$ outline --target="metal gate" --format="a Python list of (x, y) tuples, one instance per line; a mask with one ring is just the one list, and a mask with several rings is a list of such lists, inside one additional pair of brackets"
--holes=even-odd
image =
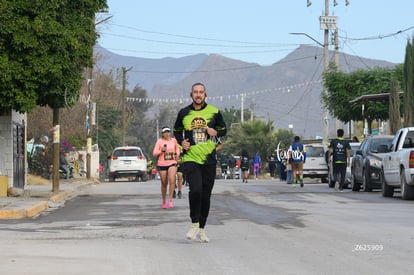
[(23, 189), (25, 184), (24, 179), (25, 181), (25, 163), (24, 156), (25, 150), (24, 146), (25, 136), (25, 130), (24, 125), (17, 123), (13, 123), (13, 187)]

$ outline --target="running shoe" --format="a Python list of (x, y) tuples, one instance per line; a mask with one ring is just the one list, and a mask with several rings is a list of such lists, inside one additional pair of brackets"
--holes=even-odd
[(209, 243), (207, 242), (209, 242), (209, 238), (206, 235), (205, 230), (204, 228), (200, 228), (199, 231), (198, 236), (201, 242)]
[(167, 205), (165, 201), (163, 201), (162, 205), (162, 209), (166, 209), (167, 207)]
[(173, 208), (174, 206), (173, 202), (171, 199), (168, 204), (168, 208)]
[(200, 230), (198, 221), (197, 223), (193, 223), (189, 231), (187, 232), (186, 237), (187, 239), (194, 240), (196, 239)]
[(182, 195), (181, 191), (178, 191), (178, 195), (177, 193), (178, 199), (182, 199)]
[(300, 187), (303, 188), (304, 186), (303, 179), (301, 179), (300, 182)]
[(173, 194), (173, 198), (176, 198), (176, 191), (174, 190)]

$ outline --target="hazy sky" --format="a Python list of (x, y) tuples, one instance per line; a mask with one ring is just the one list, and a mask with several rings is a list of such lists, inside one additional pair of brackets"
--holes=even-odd
[[(231, 58), (266, 65), (271, 65), (287, 55), (301, 44), (319, 45), (304, 35), (292, 35), (288, 33), (305, 33), (323, 45), (324, 33), (320, 28), (319, 17), (323, 15), (325, 0), (311, 0), (312, 4), (308, 8), (306, 0), (167, 0), (138, 1), (134, 0), (108, 0), (109, 14), (97, 15), (97, 22), (107, 16), (113, 16), (109, 21), (97, 25), (101, 37), (98, 43), (105, 48), (117, 54), (147, 58), (179, 57), (201, 53), (210, 54), (218, 54)], [(406, 42), (414, 35), (414, 0), (377, 1), (373, 0), (349, 0), (349, 5), (345, 6), (345, 0), (337, 0), (337, 5), (331, 0), (328, 14), (337, 16), (337, 26), (339, 30), (339, 42), (340, 52), (370, 58), (400, 63), (404, 61)], [(335, 50), (331, 44), (330, 50)]]

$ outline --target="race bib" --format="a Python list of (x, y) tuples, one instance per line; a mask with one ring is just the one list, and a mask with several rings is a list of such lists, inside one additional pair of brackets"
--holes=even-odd
[(165, 152), (164, 155), (164, 160), (173, 160), (174, 158), (174, 153), (172, 152)]
[(197, 129), (193, 129), (193, 139), (195, 143), (195, 144), (202, 143), (203, 143), (207, 142), (207, 128), (195, 128)]

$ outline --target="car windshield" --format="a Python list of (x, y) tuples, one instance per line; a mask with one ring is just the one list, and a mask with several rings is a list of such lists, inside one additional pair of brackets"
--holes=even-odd
[(306, 153), (306, 157), (323, 157), (324, 155), (324, 151), (323, 147), (317, 147), (309, 146), (305, 149), (307, 149)]
[(359, 149), (359, 145), (355, 145), (351, 146), (351, 155), (350, 153), (351, 157), (355, 155), (355, 152)]
[(370, 147), (370, 151), (373, 152), (379, 153), (383, 153), (388, 151), (392, 142), (392, 139), (373, 139)]
[(136, 156), (141, 156), (141, 152), (139, 150), (135, 149), (130, 149), (132, 150), (119, 150), (115, 151), (113, 155), (119, 157), (123, 157), (123, 156), (127, 157)]

